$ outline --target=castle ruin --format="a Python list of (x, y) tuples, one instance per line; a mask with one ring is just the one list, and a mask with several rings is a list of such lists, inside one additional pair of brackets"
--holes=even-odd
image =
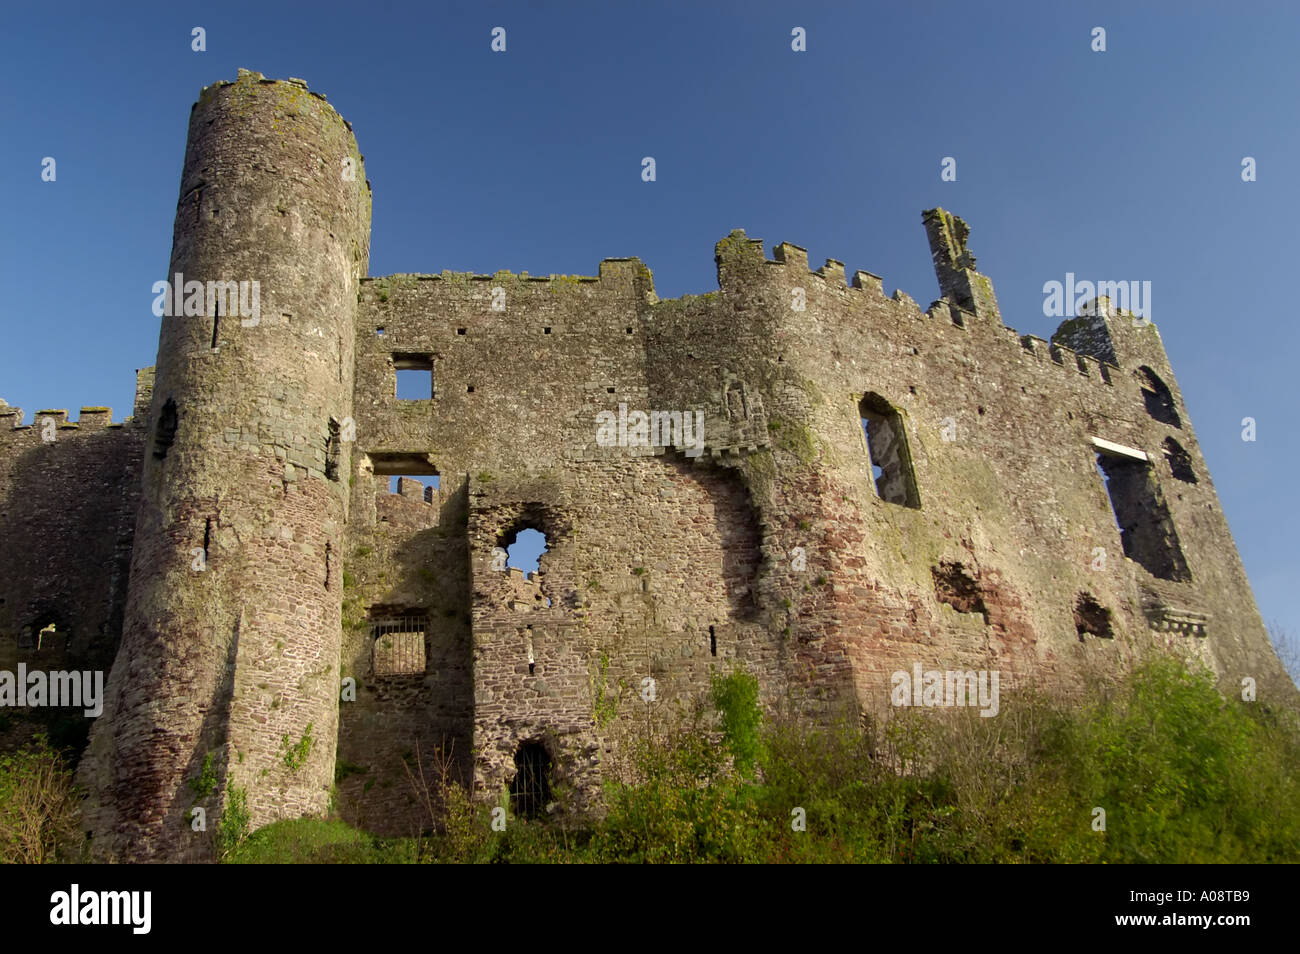
[[(1101, 298), (1045, 341), (1004, 325), (990, 279), (976, 271), (964, 223), (938, 208), (923, 214), (942, 297), (927, 308), (832, 259), (813, 272), (801, 247), (782, 243), (768, 260), (761, 242), (736, 230), (715, 245), (719, 291), (662, 301), (638, 258), (605, 259), (595, 277), (443, 274), (368, 277), (371, 194), (351, 125), (305, 83), (246, 73), (204, 89), (191, 114), (167, 281), (182, 275), (162, 322), (156, 368), (140, 370), (133, 416), (114, 424), (107, 408), (41, 412), (25, 427), (21, 409), (0, 405), (0, 667), (109, 668), (105, 703), (78, 768), (97, 854), (124, 860), (206, 860), (213, 847), (190, 823), (196, 805), (214, 820), (237, 791), (256, 826), (330, 809), (376, 834), (412, 834), (424, 815), (409, 782), (415, 756), (450, 750), (480, 798), (528, 779), (568, 787), (578, 808), (594, 803), (622, 724), (684, 712), (707, 694), (710, 674), (741, 663), (760, 680), (763, 703), (815, 718), (845, 706), (867, 713), (890, 706), (891, 673), (921, 667), (1001, 672), (1004, 712), (1018, 687), (1076, 685), (1086, 671), (1121, 672), (1151, 652), (1171, 652), (1209, 664), (1228, 688), (1255, 678), (1262, 699), (1292, 699), (1294, 690), (1272, 649), (1157, 329)], [(525, 528), (543, 532), (547, 546), (534, 577), (506, 567), (501, 554)], [(428, 397), (398, 398), (395, 378), (406, 370), (428, 375)], [(258, 282), (256, 314), (231, 289)]]

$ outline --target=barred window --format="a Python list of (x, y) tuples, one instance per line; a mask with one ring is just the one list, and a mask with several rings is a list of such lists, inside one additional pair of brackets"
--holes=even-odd
[(372, 621), (372, 671), (376, 677), (407, 675), (423, 675), (426, 667), (425, 635), (428, 621), (422, 616), (409, 616)]
[(521, 745), (515, 755), (516, 775), (510, 786), (510, 794), (514, 814), (526, 818), (536, 818), (544, 813), (551, 799), (551, 783), (552, 759), (545, 746), (540, 741), (528, 741)]

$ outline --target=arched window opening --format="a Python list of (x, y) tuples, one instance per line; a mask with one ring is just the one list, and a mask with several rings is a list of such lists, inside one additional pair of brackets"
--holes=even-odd
[(875, 490), (880, 499), (900, 505), (919, 509), (920, 504), (903, 422), (900, 413), (876, 393), (867, 393), (860, 402), (859, 414), (868, 456), (871, 464)]
[(539, 530), (529, 527), (517, 531), (513, 540), (507, 547), (507, 566), (517, 568), (526, 575), (536, 573), (539, 569), (541, 555), (547, 550), (545, 534)]
[(59, 623), (57, 619), (50, 615), (41, 615), (31, 625), (23, 627), (19, 634), (18, 641), (18, 649), (29, 651), (48, 651), (56, 646), (56, 641), (60, 639), (66, 640), (69, 634)]

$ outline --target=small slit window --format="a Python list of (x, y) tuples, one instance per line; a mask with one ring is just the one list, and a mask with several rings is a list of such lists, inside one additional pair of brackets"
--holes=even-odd
[(340, 424), (336, 419), (331, 417), (328, 421), (325, 454), (325, 474), (328, 480), (338, 481), (341, 452), (341, 443)]

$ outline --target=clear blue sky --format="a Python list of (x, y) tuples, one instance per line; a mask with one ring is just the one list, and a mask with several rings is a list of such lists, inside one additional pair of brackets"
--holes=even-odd
[[(730, 4), (242, 3), (66, 4), (7, 3), (0, 17), (0, 278), (0, 397), (27, 410), (111, 403), (119, 419), (130, 411), (134, 369), (154, 363), (158, 331), (150, 288), (166, 271), (189, 109), (200, 88), (244, 68), (305, 79), (353, 123), (375, 191), (371, 273), (454, 270), (594, 274), (601, 257), (639, 255), (653, 270), (661, 297), (714, 290), (713, 243), (737, 226), (771, 244), (787, 240), (808, 248), (814, 265), (831, 256), (880, 275), (924, 304), (938, 297), (919, 212), (941, 204), (968, 220), (980, 269), (993, 278), (1007, 324), (1047, 338), (1057, 322), (1042, 315), (1043, 283), (1072, 271), (1081, 277), (1150, 280), (1160, 329), (1265, 618), (1300, 633), (1297, 582), (1296, 320), (1283, 294), (1297, 275), (1299, 14), (1296, 4), (1062, 3)], [(641, 157), (656, 157), (658, 182), (640, 181)], [(939, 181), (942, 157), (958, 159), (958, 181)], [(1241, 182), (1241, 157), (1257, 158), (1258, 182)], [(490, 29), (507, 28), (507, 52), (490, 52)], [(807, 53), (790, 51), (792, 27), (807, 29)], [(1258, 441), (1240, 440), (1242, 417), (1257, 418)], [(1092, 27), (1107, 29), (1107, 52), (1090, 51)], [(40, 181), (42, 157), (57, 159), (57, 182)], [(191, 27), (206, 28), (207, 52), (191, 51)]]

